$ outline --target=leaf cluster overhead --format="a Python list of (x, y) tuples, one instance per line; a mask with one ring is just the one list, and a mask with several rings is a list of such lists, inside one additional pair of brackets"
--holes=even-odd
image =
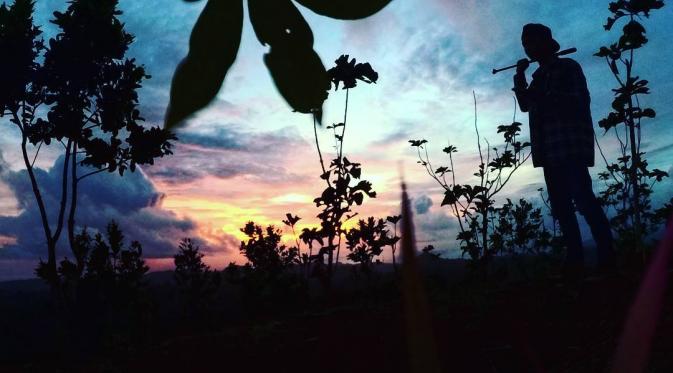
[[(291, 0), (247, 0), (248, 12), (255, 34), (262, 45), (269, 46), (269, 50), (264, 56), (264, 61), (279, 92), (294, 111), (313, 114), (321, 121), (322, 107), (330, 88), (330, 77), (321, 60), (313, 48), (314, 38), (311, 28)], [(165, 119), (165, 129), (173, 128), (213, 100), (222, 85), (229, 70), (236, 58), (240, 44), (243, 21), (243, 0), (208, 0), (192, 31), (188, 55), (178, 66), (174, 75), (170, 94), (171, 98)], [(353, 20), (367, 17), (376, 13), (392, 0), (343, 0), (337, 1), (315, 0), (296, 0), (300, 4), (318, 14), (336, 19)], [(357, 66), (361, 77), (371, 82), (377, 80), (365, 63)], [(354, 80), (348, 79), (348, 84), (354, 86)]]

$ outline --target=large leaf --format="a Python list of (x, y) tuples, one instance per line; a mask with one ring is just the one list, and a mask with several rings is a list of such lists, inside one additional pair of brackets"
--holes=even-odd
[(240, 43), (243, 20), (243, 7), (242, 0), (209, 0), (198, 19), (191, 35), (189, 53), (177, 68), (172, 82), (170, 102), (165, 119), (165, 128), (170, 129), (181, 123), (185, 119), (211, 102), (219, 90), (231, 65), (235, 61)]
[(249, 0), (248, 5), (251, 22), (254, 30), (260, 42), (271, 46), (270, 52), (263, 57), (266, 64), (280, 93), (294, 110), (303, 113), (315, 113), (319, 122), (321, 118), (322, 105), (327, 96), (327, 92), (330, 87), (330, 82), (323, 64), (313, 49), (313, 35), (311, 29), (302, 16), (290, 0)]
[(386, 6), (392, 0), (295, 0), (300, 4), (310, 9), (315, 13), (337, 19), (348, 19), (350, 20), (364, 18), (372, 15), (376, 13)]
[(315, 51), (310, 48), (272, 48), (269, 53), (264, 56), (264, 60), (280, 93), (294, 110), (303, 113), (316, 113), (319, 120), (323, 102), (327, 97), (331, 84), (324, 66)]
[(313, 47), (313, 34), (309, 26), (301, 14), (290, 0), (248, 0), (249, 17), (256, 35), (260, 42), (264, 45), (271, 45), (272, 47), (291, 46), (296, 46)]

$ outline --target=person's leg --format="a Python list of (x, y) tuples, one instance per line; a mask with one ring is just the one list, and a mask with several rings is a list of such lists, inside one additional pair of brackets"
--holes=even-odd
[(578, 210), (585, 218), (591, 230), (592, 234), (597, 246), (597, 258), (599, 266), (614, 266), (615, 255), (613, 247), (613, 239), (609, 221), (592, 189), (592, 181), (587, 167), (581, 166), (573, 170), (573, 177), (572, 190), (573, 198)]
[(561, 229), (563, 240), (567, 248), (566, 265), (582, 265), (584, 260), (583, 250), (581, 236), (577, 219), (572, 201), (570, 185), (575, 182), (569, 178), (567, 167), (561, 166), (557, 167), (544, 167), (543, 170), (553, 216), (558, 220)]

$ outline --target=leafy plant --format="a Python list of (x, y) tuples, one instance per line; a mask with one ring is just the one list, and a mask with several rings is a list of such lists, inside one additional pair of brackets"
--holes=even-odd
[[(313, 49), (313, 32), (291, 0), (248, 0), (248, 12), (253, 29), (261, 44), (270, 46), (269, 52), (263, 58), (278, 90), (293, 110), (303, 113), (314, 113), (319, 123), (322, 116), (322, 105), (330, 88), (329, 77), (321, 60)], [(171, 97), (165, 120), (165, 129), (173, 128), (189, 116), (207, 105), (215, 96), (222, 85), (229, 69), (235, 61), (241, 39), (243, 20), (243, 0), (208, 0), (191, 33), (189, 53), (176, 69), (171, 89)], [(300, 4), (321, 15), (338, 19), (360, 19), (376, 13), (392, 0), (370, 0), (366, 1), (344, 0), (336, 2), (316, 0), (295, 0)]]
[[(77, 297), (81, 281), (99, 288), (100, 292), (100, 297), (109, 298), (112, 291), (118, 296), (123, 298), (137, 292), (142, 286), (142, 278), (149, 269), (142, 258), (142, 245), (134, 240), (129, 247), (125, 247), (123, 233), (115, 221), (108, 223), (105, 237), (99, 232), (93, 238), (86, 227), (77, 234), (75, 242), (78, 260), (74, 262), (66, 258), (61, 261), (57, 272), (67, 298), (72, 300)], [(51, 275), (47, 263), (40, 263), (36, 272), (39, 277), (46, 279)]]
[(249, 239), (241, 242), (240, 251), (248, 260), (251, 266), (254, 270), (258, 270), (273, 274), (279, 273), (294, 264), (298, 264), (299, 260), (299, 253), (298, 248), (290, 248), (280, 244), (282, 237), (282, 231), (273, 226), (267, 226), (265, 229), (253, 222), (249, 222), (241, 230)]
[[(76, 259), (80, 258), (76, 252), (75, 237), (78, 186), (81, 181), (100, 172), (115, 172), (122, 176), (126, 170), (135, 171), (137, 165), (152, 164), (155, 158), (171, 154), (171, 141), (176, 139), (174, 135), (157, 127), (146, 129), (140, 124), (144, 119), (139, 115), (137, 90), (144, 79), (149, 78), (143, 67), (123, 57), (134, 38), (124, 30), (116, 0), (72, 0), (65, 12), (55, 12), (53, 22), (61, 31), (46, 45), (39, 39), (40, 31), (33, 23), (33, 0), (16, 0), (11, 7), (0, 6), (0, 53), (3, 57), (0, 67), (0, 82), (3, 87), (0, 97), (0, 116), (6, 116), (20, 130), (22, 155), (39, 210), (48, 250), (47, 264), (42, 270), (50, 270), (49, 281), (57, 283), (56, 245), (63, 230), (67, 212), (67, 229), (70, 245)], [(61, 196), (53, 229), (35, 170), (35, 163), (41, 149), (51, 145), (63, 148), (63, 168), (60, 182)], [(29, 154), (29, 143), (35, 147), (35, 154)], [(81, 173), (77, 170), (84, 167), (86, 172)], [(82, 268), (84, 263), (78, 263), (77, 268)]]
[(499, 208), (495, 208), (491, 224), (493, 228), (490, 237), (491, 246), (495, 252), (510, 258), (517, 267), (519, 273), (526, 279), (530, 279), (532, 272), (542, 269), (539, 264), (548, 264), (561, 260), (563, 245), (561, 238), (557, 233), (555, 220), (551, 230), (547, 228), (542, 210), (522, 197), (516, 204), (508, 198), (506, 203)]
[[(450, 145), (442, 150), (448, 155), (449, 165), (434, 168), (429, 157), (427, 149), (428, 140), (409, 140), (410, 145), (416, 148), (420, 164), (435, 181), (445, 190), (441, 206), (448, 205), (451, 209), (453, 214), (458, 220), (460, 231), (457, 236), (464, 255), (468, 255), (474, 265), (486, 264), (490, 261), (491, 257), (499, 253), (501, 248), (491, 242), (491, 235), (493, 231), (492, 218), (495, 212), (494, 203), (494, 198), (505, 186), (513, 175), (530, 156), (529, 143), (518, 141), (521, 125), (514, 117), (512, 124), (498, 126), (497, 132), (502, 133), (504, 140), (504, 146), (491, 148), (489, 143), (486, 154), (482, 151), (481, 142), (477, 125), (476, 97), (473, 93), (475, 110), (475, 129), (477, 136), (477, 144), (480, 162), (474, 175), (478, 179), (476, 184), (459, 184), (455, 179), (453, 154), (457, 152), (457, 147)], [(451, 174), (451, 181), (447, 180), (446, 175)]]
[(351, 252), (347, 255), (347, 259), (360, 264), (361, 271), (367, 274), (371, 273), (371, 267), (373, 262), (373, 258), (382, 254), (384, 247), (393, 245), (399, 238), (390, 236), (386, 226), (386, 221), (383, 219), (377, 219), (373, 217), (369, 217), (365, 220), (359, 220), (356, 227), (346, 232), (346, 247)]
[(397, 235), (397, 225), (403, 215), (395, 215), (393, 216), (388, 216), (386, 219), (388, 222), (393, 224), (393, 241), (391, 247), (392, 261), (394, 270), (397, 271), (396, 255), (397, 247), (397, 242), (399, 241), (399, 237)]
[[(326, 288), (330, 286), (334, 267), (339, 261), (342, 240), (346, 240), (347, 248), (350, 252), (347, 259), (360, 263), (363, 270), (368, 271), (374, 258), (382, 253), (383, 248), (390, 245), (394, 246), (399, 237), (389, 235), (386, 225), (386, 221), (397, 223), (399, 216), (376, 220), (372, 218), (362, 220), (353, 228), (345, 229), (343, 224), (358, 215), (352, 208), (363, 204), (365, 195), (373, 199), (377, 196), (370, 182), (361, 179), (361, 165), (351, 161), (343, 155), (343, 144), (348, 115), (349, 90), (357, 86), (357, 82), (374, 83), (378, 80), (378, 76), (369, 63), (357, 63), (347, 55), (342, 55), (335, 61), (336, 65), (327, 72), (336, 90), (340, 84), (346, 92), (343, 122), (327, 126), (326, 129), (332, 130), (335, 143), (336, 156), (326, 168), (317, 133), (317, 124), (314, 117), (314, 131), (319, 160), (322, 172), (320, 178), (325, 181), (326, 187), (318, 198), (313, 201), (321, 210), (317, 216), (320, 221), (320, 227), (303, 228), (298, 237), (295, 228), (296, 224), (301, 218), (288, 212), (283, 222), (291, 230), (297, 247), (287, 249), (280, 244), (281, 232), (272, 227), (267, 228), (266, 235), (251, 222), (242, 230), (252, 239), (247, 243), (242, 243), (241, 250), (250, 262), (249, 269), (279, 273), (278, 267), (285, 269), (293, 265), (301, 265), (305, 277), (311, 276), (320, 278)], [(271, 263), (282, 262), (283, 254), (288, 258), (285, 265), (261, 266), (255, 263)], [(229, 271), (233, 278), (241, 277), (240, 271), (231, 267)], [(306, 247), (303, 254), (300, 240)]]
[(319, 197), (314, 199), (314, 204), (323, 210), (317, 215), (321, 223), (320, 229), (303, 228), (300, 237), (309, 247), (311, 254), (314, 244), (319, 244), (320, 248), (315, 256), (310, 255), (309, 259), (315, 264), (313, 274), (323, 273), (328, 284), (332, 277), (334, 263), (338, 263), (342, 239), (346, 233), (343, 227), (344, 223), (356, 216), (353, 207), (362, 205), (365, 196), (375, 199), (376, 193), (369, 181), (361, 180), (362, 169), (360, 163), (353, 162), (343, 156), (343, 145), (348, 116), (349, 91), (357, 86), (357, 80), (367, 83), (375, 83), (378, 79), (378, 75), (371, 67), (370, 63), (356, 63), (355, 59), (349, 60), (349, 55), (342, 55), (335, 61), (336, 66), (328, 71), (329, 79), (334, 85), (335, 91), (342, 82), (342, 89), (346, 90), (343, 122), (330, 125), (325, 128), (333, 131), (335, 142), (336, 157), (331, 161), (328, 167), (325, 166), (318, 138), (316, 121), (314, 119), (314, 133), (322, 173), (320, 177), (327, 185)]
[(553, 245), (554, 238), (554, 234), (547, 229), (544, 223), (544, 218), (541, 208), (535, 208), (532, 203), (522, 198), (515, 204), (508, 198), (506, 203), (498, 208), (494, 209), (495, 214), (494, 218), (493, 231), (490, 236), (490, 240), (493, 248), (496, 252), (513, 255), (526, 254), (539, 256), (546, 253)]
[(651, 108), (642, 107), (638, 96), (650, 93), (647, 81), (634, 74), (634, 53), (648, 42), (645, 29), (641, 22), (642, 17), (648, 18), (651, 11), (664, 7), (664, 1), (648, 0), (621, 0), (610, 3), (609, 9), (612, 14), (607, 20), (603, 28), (609, 32), (621, 19), (626, 21), (618, 41), (608, 46), (602, 46), (594, 56), (604, 58), (619, 86), (613, 90), (615, 95), (612, 105), (612, 111), (603, 119), (599, 121), (599, 125), (606, 133), (613, 132), (619, 143), (619, 158), (610, 164), (601, 151), (608, 169), (598, 176), (606, 183), (606, 189), (600, 193), (600, 199), (603, 205), (614, 212), (610, 221), (618, 236), (618, 245), (645, 256), (643, 244), (645, 238), (657, 229), (666, 218), (666, 211), (670, 212), (671, 202), (656, 211), (651, 205), (651, 197), (654, 185), (670, 175), (659, 169), (650, 170), (645, 154), (641, 149), (642, 130), (640, 121), (656, 117), (656, 112)]
[[(282, 244), (282, 231), (270, 225), (265, 229), (250, 222), (240, 230), (248, 236), (248, 241), (241, 242), (241, 252), (250, 262), (243, 266), (230, 265), (224, 273), (230, 282), (244, 284), (249, 290), (251, 286), (260, 286), (268, 291), (267, 295), (275, 297), (279, 291), (269, 284), (287, 280), (289, 284), (306, 284), (291, 277), (292, 267), (300, 266), (305, 281), (309, 277), (317, 277), (329, 289), (334, 267), (338, 262), (343, 239), (349, 252), (347, 259), (359, 263), (364, 271), (369, 272), (374, 258), (381, 255), (385, 246), (394, 246), (399, 237), (390, 235), (385, 222), (392, 222), (396, 226), (399, 216), (376, 220), (372, 217), (366, 220), (360, 220), (356, 226), (345, 230), (344, 223), (358, 215), (353, 208), (362, 204), (365, 196), (376, 198), (370, 182), (361, 179), (361, 165), (343, 156), (343, 142), (347, 122), (349, 90), (356, 87), (358, 80), (367, 83), (376, 83), (378, 76), (369, 63), (358, 63), (344, 54), (336, 59), (336, 66), (327, 72), (336, 89), (341, 83), (346, 92), (343, 122), (327, 126), (334, 133), (336, 156), (326, 168), (317, 133), (317, 123), (314, 117), (314, 132), (321, 170), (320, 178), (325, 182), (327, 188), (313, 201), (321, 210), (317, 216), (320, 221), (320, 227), (305, 227), (297, 237), (296, 225), (302, 218), (288, 212), (282, 222), (291, 230), (296, 246), (289, 248)], [(303, 251), (301, 243), (307, 246)]]

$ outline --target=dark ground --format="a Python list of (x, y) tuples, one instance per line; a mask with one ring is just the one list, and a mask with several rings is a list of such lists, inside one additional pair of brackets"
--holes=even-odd
[[(144, 349), (121, 354), (82, 356), (75, 351), (59, 351), (59, 330), (44, 312), (48, 308), (48, 292), (39, 282), (29, 281), (0, 284), (0, 305), (4, 310), (0, 326), (0, 372), (321, 372), (408, 372), (408, 352), (405, 333), (405, 315), (392, 273), (385, 271), (373, 280), (352, 276), (348, 267), (344, 266), (330, 302), (315, 294), (307, 304), (291, 310), (276, 311), (272, 309), (252, 315), (233, 304), (220, 305), (219, 311), (227, 321), (211, 324), (198, 333), (186, 332), (170, 317), (176, 310), (169, 292), (171, 273), (151, 273), (152, 292), (158, 301), (160, 326), (154, 341)], [(636, 271), (616, 277), (596, 277), (574, 282), (546, 276), (524, 281), (494, 277), (489, 281), (464, 279), (463, 261), (425, 260), (424, 269), (432, 313), (432, 326), (443, 372), (607, 372), (629, 308), (639, 284), (640, 276)], [(673, 296), (669, 288), (652, 352), (648, 372), (673, 372)], [(235, 299), (235, 294), (228, 292), (226, 298)]]

